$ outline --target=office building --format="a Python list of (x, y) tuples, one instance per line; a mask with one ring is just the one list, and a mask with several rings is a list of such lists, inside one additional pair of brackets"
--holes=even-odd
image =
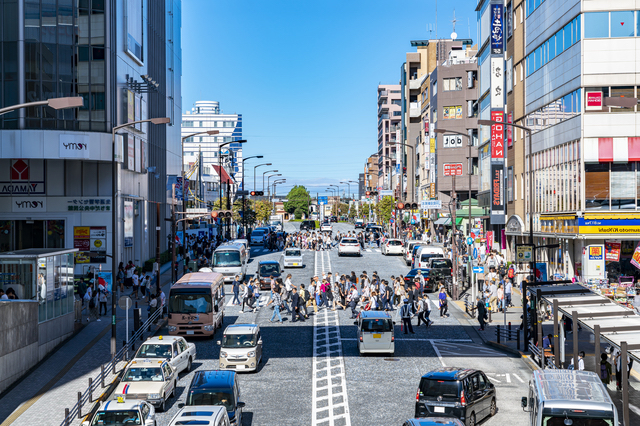
[(400, 140), (401, 106), (401, 90), (400, 85), (378, 85), (378, 147), (379, 169), (378, 181), (380, 186), (385, 190), (389, 190), (393, 188), (392, 176), (399, 176), (398, 146), (394, 144)]
[(378, 171), (379, 163), (378, 154), (372, 154), (367, 160), (365, 164), (364, 173), (364, 183), (365, 191), (379, 191), (382, 189), (379, 185), (378, 177), (379, 175)]
[[(196, 207), (200, 206), (196, 198), (208, 203), (215, 201), (219, 198), (219, 175), (222, 174), (222, 196), (226, 197), (226, 182), (230, 182), (231, 198), (240, 187), (242, 172), (242, 143), (230, 143), (242, 139), (242, 114), (225, 114), (221, 112), (219, 103), (214, 101), (197, 101), (191, 111), (186, 111), (182, 118), (182, 136), (213, 130), (219, 133), (215, 135), (201, 135), (190, 137), (184, 141), (184, 167), (190, 182), (191, 192), (189, 196), (190, 204)], [(220, 174), (218, 165), (223, 167)], [(220, 152), (222, 158), (217, 158)]]
[[(90, 266), (100, 266), (103, 271), (111, 271), (111, 215), (115, 212), (124, 221), (118, 221), (116, 257), (120, 261), (133, 260), (138, 266), (155, 254), (156, 203), (161, 203), (163, 220), (168, 211), (165, 183), (167, 175), (180, 173), (180, 141), (177, 126), (144, 124), (122, 129), (116, 137), (115, 149), (118, 167), (118, 195), (113, 205), (112, 172), (112, 128), (123, 123), (164, 116), (180, 121), (180, 57), (180, 1), (150, 2), (131, 0), (120, 2), (31, 1), (23, 2), (0, 0), (4, 25), (1, 32), (0, 104), (6, 106), (58, 97), (79, 96), (84, 97), (84, 107), (57, 111), (45, 106), (22, 109), (0, 116), (0, 225), (0, 251), (34, 248), (79, 248), (81, 252), (92, 252), (92, 258), (81, 253), (76, 256), (74, 273), (85, 273)], [(162, 220), (161, 250), (166, 250), (169, 226)], [(33, 297), (26, 288), (23, 297)]]

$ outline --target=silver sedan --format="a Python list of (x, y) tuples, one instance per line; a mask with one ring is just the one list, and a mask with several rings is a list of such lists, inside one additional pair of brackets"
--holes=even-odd
[(357, 239), (353, 238), (342, 238), (338, 246), (338, 256), (349, 255), (361, 256), (361, 249), (360, 244)]
[(297, 248), (287, 248), (283, 253), (281, 257), (281, 265), (283, 269), (289, 267), (303, 267), (303, 258), (301, 250)]

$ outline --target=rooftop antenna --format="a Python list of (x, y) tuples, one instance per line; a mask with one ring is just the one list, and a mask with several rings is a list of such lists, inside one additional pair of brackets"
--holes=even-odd
[(432, 24), (427, 24), (426, 29), (427, 27), (427, 31), (429, 34), (429, 38), (431, 38), (431, 33), (434, 32), (434, 25)]
[(437, 0), (435, 0), (435, 36), (436, 40), (438, 38), (437, 33), (437, 24), (438, 20), (437, 15)]
[(470, 25), (470, 21), (468, 17), (468, 38), (471, 39)]
[(458, 36), (456, 32), (455, 31), (456, 24), (458, 21), (455, 16), (455, 10), (454, 8), (453, 14), (453, 18), (451, 22), (452, 22), (453, 26), (453, 31), (451, 34), (451, 38), (452, 40), (456, 40)]

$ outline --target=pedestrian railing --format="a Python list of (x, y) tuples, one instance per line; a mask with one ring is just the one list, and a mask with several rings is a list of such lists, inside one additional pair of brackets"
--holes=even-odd
[[(77, 393), (77, 403), (71, 408), (65, 408), (65, 416), (60, 426), (71, 426), (75, 420), (80, 420), (91, 411), (92, 404), (100, 399), (101, 394), (94, 398), (95, 391), (101, 391), (112, 384), (128, 363), (130, 352), (135, 352), (135, 344), (138, 339), (143, 340), (145, 331), (150, 331), (151, 326), (162, 316), (162, 309), (157, 309), (154, 313), (149, 316), (144, 324), (134, 331), (129, 341), (123, 341), (123, 346), (109, 362), (100, 366), (100, 373), (94, 378), (89, 377), (87, 388), (83, 391)], [(88, 410), (83, 410), (88, 404)]]
[(511, 323), (508, 323), (508, 326), (497, 325), (495, 329), (497, 343), (501, 343), (501, 341), (509, 341), (516, 340), (516, 344), (517, 350), (520, 350), (520, 344), (521, 340), (520, 335), (520, 328), (512, 329), (511, 327)]

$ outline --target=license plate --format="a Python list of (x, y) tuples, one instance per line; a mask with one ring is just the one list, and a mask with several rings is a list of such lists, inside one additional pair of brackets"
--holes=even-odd
[(373, 334), (373, 338), (377, 338), (378, 339), (382, 337), (382, 335), (380, 334)]
[(189, 335), (193, 335), (194, 333), (194, 331), (193, 330), (190, 330), (186, 331), (186, 334)]
[(445, 413), (445, 407), (443, 407), (435, 406), (434, 408), (434, 412), (437, 413)]
[(293, 263), (293, 266), (299, 266), (299, 263)]
[(246, 366), (244, 365), (238, 365), (237, 364), (236, 369), (241, 370), (245, 369)]

